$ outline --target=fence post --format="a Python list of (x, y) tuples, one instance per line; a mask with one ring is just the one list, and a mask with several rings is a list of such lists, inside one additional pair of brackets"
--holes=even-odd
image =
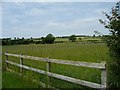
[[(8, 61), (8, 55), (6, 55), (7, 52), (5, 52), (5, 61), (6, 60)], [(9, 63), (5, 62), (6, 64), (6, 71), (8, 68), (8, 64)]]
[(107, 83), (106, 85), (107, 79), (106, 66), (106, 62), (101, 62), (101, 64), (105, 65), (105, 69), (101, 69), (101, 90), (106, 90), (107, 88)]
[[(49, 58), (46, 59), (48, 60), (46, 70), (48, 74), (48, 72), (50, 72), (51, 65), (50, 64), (52, 63), (49, 62)], [(50, 78), (47, 73), (47, 81), (46, 86), (48, 89), (50, 86)]]
[[(22, 54), (20, 54), (20, 66), (24, 65), (23, 64), (23, 59), (22, 56), (21, 58)], [(24, 68), (20, 67), (20, 75), (22, 75), (23, 69)]]

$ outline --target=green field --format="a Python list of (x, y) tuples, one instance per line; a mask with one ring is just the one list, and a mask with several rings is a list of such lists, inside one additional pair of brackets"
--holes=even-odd
[[(7, 46), (3, 46), (3, 53), (7, 52), (12, 53), (29, 55), (43, 57), (47, 57), (56, 59), (60, 59), (76, 61), (96, 62), (99, 62), (108, 60), (108, 53), (107, 55), (108, 50), (105, 44), (83, 44), (72, 43), (68, 44), (39, 44), (23, 45)], [(71, 66), (67, 65), (53, 64), (51, 66), (51, 72), (54, 72), (60, 74), (65, 75), (76, 78), (90, 81), (100, 83), (100, 70), (96, 69), (92, 69), (88, 68)], [(76, 85), (71, 83), (60, 80), (59, 79), (51, 78), (51, 85), (58, 88), (81, 88), (81, 86), (80, 85)], [(30, 66), (34, 67), (39, 69), (46, 70), (46, 64), (45, 62), (35, 61), (24, 59), (24, 64)], [(23, 75), (27, 76), (31, 78), (39, 80), (45, 83), (46, 81), (46, 77), (43, 75), (38, 74), (31, 71), (24, 70)], [(19, 58), (9, 57), (10, 60), (19, 63)], [(19, 68), (11, 65), (9, 65), (9, 68), (13, 69), (18, 72), (19, 72)], [(3, 62), (3, 70), (5, 65)], [(4, 59), (4, 54), (3, 56), (3, 61)]]
[(28, 79), (24, 78), (23, 78), (18, 74), (16, 73), (6, 72), (7, 71), (3, 72), (3, 79), (2, 77), (3, 81), (3, 85), (2, 88), (7, 88), (5, 89), (10, 88), (38, 88), (39, 86)]
[[(103, 42), (101, 38), (100, 37), (96, 37), (88, 36), (89, 37), (85, 36), (87, 37), (76, 37), (76, 42), (92, 42), (93, 43), (94, 42), (99, 43)], [(57, 38), (56, 37), (55, 42), (62, 42), (69, 43), (69, 38), (67, 37), (65, 38)], [(35, 38), (35, 39), (32, 40), (34, 41), (43, 41), (39, 38)]]

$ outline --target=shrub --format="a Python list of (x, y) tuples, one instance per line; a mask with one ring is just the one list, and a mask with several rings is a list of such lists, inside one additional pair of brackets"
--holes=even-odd
[(55, 38), (52, 34), (48, 34), (45, 38), (43, 37), (41, 38), (42, 40), (43, 45), (45, 43), (52, 44), (53, 42), (54, 44)]
[(105, 20), (100, 20), (100, 21), (105, 27), (105, 28), (109, 29), (109, 30), (111, 34), (106, 36), (104, 36), (104, 40), (107, 44), (107, 45), (109, 48), (109, 52), (110, 60), (107, 61), (107, 66), (108, 72), (107, 74), (108, 80), (107, 82), (108, 88), (112, 89), (110, 88), (114, 89), (113, 90), (117, 88), (120, 88), (120, 18), (119, 9), (117, 7), (119, 7), (120, 8), (118, 5), (120, 2), (115, 5), (117, 6), (113, 8), (112, 9), (112, 14), (111, 16), (105, 13), (107, 12), (104, 12), (104, 14), (108, 20), (108, 22), (104, 21)]

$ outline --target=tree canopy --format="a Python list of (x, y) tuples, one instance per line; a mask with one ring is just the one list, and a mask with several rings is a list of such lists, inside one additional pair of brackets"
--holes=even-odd
[(44, 37), (40, 38), (42, 39), (42, 43), (46, 43), (50, 44), (54, 43), (55, 39), (55, 38), (52, 34), (48, 34), (44, 39)]
[(69, 38), (70, 41), (74, 42), (76, 40), (76, 36), (75, 35), (71, 35)]

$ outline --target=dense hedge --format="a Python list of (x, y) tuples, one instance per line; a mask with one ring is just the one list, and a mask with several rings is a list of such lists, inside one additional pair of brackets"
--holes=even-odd
[(5, 38), (7, 39), (2, 39), (2, 45), (15, 45), (28, 44), (33, 43), (33, 40), (27, 39), (21, 39), (13, 40), (9, 38)]
[(104, 39), (106, 43), (109, 48), (109, 54), (110, 58), (107, 62), (107, 69), (108, 69), (107, 73), (108, 71), (107, 76), (108, 74), (107, 78), (108, 76), (107, 81), (108, 79), (107, 84), (109, 89), (112, 90), (116, 90), (120, 89), (120, 18), (119, 9), (120, 9), (119, 5), (120, 1), (119, 4), (118, 2), (114, 8), (112, 8), (111, 14), (113, 15), (109, 15), (105, 13), (107, 12), (104, 13), (106, 17), (108, 20), (108, 22), (104, 21), (105, 20), (100, 20), (100, 21), (105, 27), (105, 28), (109, 29), (110, 33), (111, 34), (105, 37), (104, 38)]

